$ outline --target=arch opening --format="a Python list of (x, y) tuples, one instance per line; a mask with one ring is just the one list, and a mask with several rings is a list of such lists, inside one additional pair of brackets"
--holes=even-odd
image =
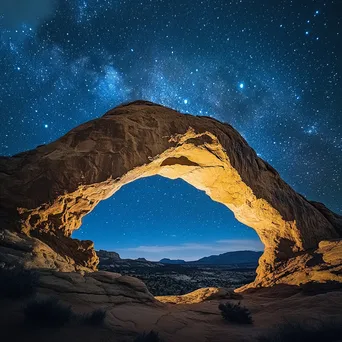
[[(84, 217), (80, 229), (73, 232), (72, 238), (92, 240), (100, 260), (98, 269), (111, 271), (140, 278), (147, 286), (153, 295), (179, 295), (188, 293), (202, 287), (222, 287), (237, 288), (255, 280), (255, 272), (263, 246), (255, 231), (237, 221), (231, 211), (221, 204), (211, 200), (206, 194), (181, 180), (172, 180), (158, 176), (152, 176), (134, 181), (124, 186), (109, 198), (100, 202), (93, 211)], [(203, 257), (224, 254), (219, 258), (199, 260)], [(162, 259), (171, 259), (163, 263), (158, 263)]]

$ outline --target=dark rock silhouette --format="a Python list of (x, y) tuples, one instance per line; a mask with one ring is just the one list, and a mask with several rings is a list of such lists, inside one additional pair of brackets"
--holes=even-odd
[(196, 261), (191, 262), (197, 264), (220, 265), (239, 264), (249, 263), (253, 263), (257, 264), (259, 259), (264, 252), (250, 251), (232, 251), (234, 252), (229, 252), (218, 255), (213, 255), (206, 257), (204, 257)]

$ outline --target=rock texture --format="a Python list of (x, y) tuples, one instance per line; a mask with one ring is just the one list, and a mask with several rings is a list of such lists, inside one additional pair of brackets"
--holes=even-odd
[(321, 241), (317, 249), (310, 251), (301, 252), (296, 256), (278, 263), (277, 262), (275, 271), (268, 274), (266, 272), (262, 279), (257, 279), (254, 283), (246, 285), (236, 290), (241, 292), (251, 287), (257, 286), (270, 287), (276, 284), (289, 284), (298, 285), (313, 282), (321, 283), (324, 282), (337, 282), (342, 283), (342, 241), (340, 238), (339, 240)]
[(90, 241), (81, 241), (74, 239), (72, 240), (66, 237), (55, 241), (57, 245), (59, 241), (62, 246), (58, 249), (58, 253), (47, 244), (37, 238), (32, 237), (24, 234), (19, 234), (6, 230), (0, 231), (0, 265), (14, 265), (18, 264), (28, 269), (36, 268), (43, 269), (54, 269), (62, 272), (83, 271), (89, 271), (89, 267), (82, 266), (82, 262), (77, 263), (77, 255), (90, 255), (92, 260), (98, 260), (93, 248), (94, 244)]
[(227, 299), (237, 300), (242, 299), (242, 296), (237, 293), (236, 294), (233, 289), (231, 289), (210, 287), (208, 288), (202, 288), (184, 295), (157, 296), (155, 298), (159, 301), (164, 303), (177, 304), (194, 304), (199, 303), (210, 300), (220, 300)]
[(145, 284), (140, 280), (136, 278), (122, 275), (117, 273), (100, 271), (98, 272), (88, 272), (83, 275), (76, 272), (58, 272), (50, 270), (45, 271), (40, 271), (39, 284), (40, 289), (38, 293), (53, 296), (57, 296), (64, 301), (83, 304), (98, 304), (105, 308), (110, 308), (114, 305), (129, 304), (147, 304), (150, 306), (162, 306), (149, 292)]
[(152, 330), (157, 331), (163, 342), (187, 342), (191, 341), (202, 342), (256, 342), (260, 335), (268, 334), (273, 325), (287, 322), (313, 321), (315, 325), (318, 321), (341, 322), (342, 291), (338, 289), (307, 294), (300, 290), (298, 286), (281, 285), (268, 288), (248, 290), (236, 300), (232, 297), (228, 300), (234, 303), (239, 302), (250, 310), (254, 321), (253, 325), (233, 324), (222, 319), (218, 306), (220, 302), (227, 302), (221, 297), (214, 297), (195, 304), (177, 304), (159, 303), (150, 296), (142, 284), (129, 277), (121, 277), (117, 274), (89, 273), (84, 276), (75, 273), (61, 274), (50, 270), (41, 273), (41, 283), (37, 297), (56, 296), (64, 304), (69, 305), (75, 314), (82, 315), (99, 309), (106, 310), (106, 317), (103, 326), (88, 326), (75, 321), (54, 330), (41, 325), (36, 329), (26, 323), (23, 308), (32, 298), (8, 302), (0, 298), (0, 324), (2, 341), (69, 342), (80, 341), (85, 342), (104, 341), (127, 342), (136, 341), (137, 335)]
[(0, 158), (0, 227), (41, 240), (57, 254), (70, 261), (76, 266), (96, 269), (98, 259), (90, 241), (75, 241), (70, 238), (73, 231), (80, 227), (83, 216), (87, 214), (102, 200), (109, 197), (124, 185), (137, 179), (158, 174), (172, 179), (180, 178), (203, 191), (214, 200), (227, 206), (239, 221), (255, 229), (265, 246), (265, 251), (259, 262), (255, 286), (263, 284), (266, 275), (272, 284), (272, 278), (282, 281), (276, 274), (283, 265), (319, 248), (320, 241), (340, 238), (342, 234), (342, 217), (333, 213), (322, 204), (308, 201), (284, 182), (275, 169), (261, 159), (234, 128), (209, 117), (197, 117), (183, 114), (150, 102), (138, 101), (112, 109), (102, 117), (81, 125), (54, 142), (14, 156)]

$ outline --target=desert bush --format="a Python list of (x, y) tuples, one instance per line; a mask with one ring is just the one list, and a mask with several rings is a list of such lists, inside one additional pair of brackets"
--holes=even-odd
[(98, 326), (98, 325), (102, 325), (106, 316), (106, 311), (101, 309), (99, 309), (83, 316), (82, 319), (83, 323), (87, 325)]
[(330, 342), (334, 342), (341, 341), (342, 333), (342, 322), (332, 321), (324, 321), (317, 320), (309, 322), (286, 322), (277, 326), (273, 329), (266, 335), (258, 337), (259, 342)]
[(27, 270), (20, 267), (15, 267), (13, 268), (0, 268), (0, 298), (20, 299), (34, 295), (36, 291), (39, 279), (38, 273), (31, 270)]
[(161, 338), (160, 338), (158, 333), (152, 330), (148, 333), (143, 332), (145, 333), (139, 335), (134, 341), (135, 342), (162, 342)]
[(24, 310), (25, 317), (27, 322), (35, 325), (53, 327), (59, 327), (64, 325), (70, 321), (73, 316), (73, 313), (70, 306), (66, 306), (60, 303), (58, 299), (52, 298), (40, 300), (36, 299), (28, 303)]
[(221, 311), (221, 314), (224, 319), (231, 322), (241, 324), (252, 324), (253, 322), (250, 311), (247, 308), (240, 305), (240, 301), (238, 304), (235, 304), (228, 302), (224, 304), (220, 303), (218, 307)]

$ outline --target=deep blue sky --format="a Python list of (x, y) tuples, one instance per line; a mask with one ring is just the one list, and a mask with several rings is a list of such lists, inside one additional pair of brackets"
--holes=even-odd
[[(209, 115), (234, 125), (260, 156), (272, 164), (289, 184), (308, 198), (321, 201), (337, 212), (342, 213), (341, 171), (342, 167), (342, 56), (341, 1), (276, 1), (254, 0), (220, 1), (210, 0), (196, 1), (174, 0), (127, 1), (81, 0), (1, 0), (0, 5), (0, 73), (1, 136), (0, 155), (11, 155), (54, 140), (81, 123), (99, 116), (120, 103), (141, 98), (164, 104), (182, 111), (200, 115)], [(154, 260), (163, 256), (193, 258), (234, 249), (261, 249), (254, 230), (239, 225), (226, 208), (212, 201), (202, 193), (182, 182), (153, 177), (127, 185), (110, 199), (101, 203), (84, 221), (84, 226), (74, 236), (94, 240), (97, 248), (117, 250), (124, 256), (145, 256)]]
[(222, 204), (212, 201), (205, 193), (196, 189), (182, 180), (172, 180), (158, 176), (138, 180), (123, 187), (109, 199), (101, 202), (92, 213), (85, 217), (82, 227), (74, 236), (83, 239), (89, 238), (95, 241), (96, 247), (108, 250), (115, 250), (123, 257), (144, 257), (149, 260), (159, 260), (164, 257), (195, 260), (206, 255), (221, 253), (234, 250), (262, 250), (263, 246), (254, 230), (238, 222), (234, 217), (232, 212)]

